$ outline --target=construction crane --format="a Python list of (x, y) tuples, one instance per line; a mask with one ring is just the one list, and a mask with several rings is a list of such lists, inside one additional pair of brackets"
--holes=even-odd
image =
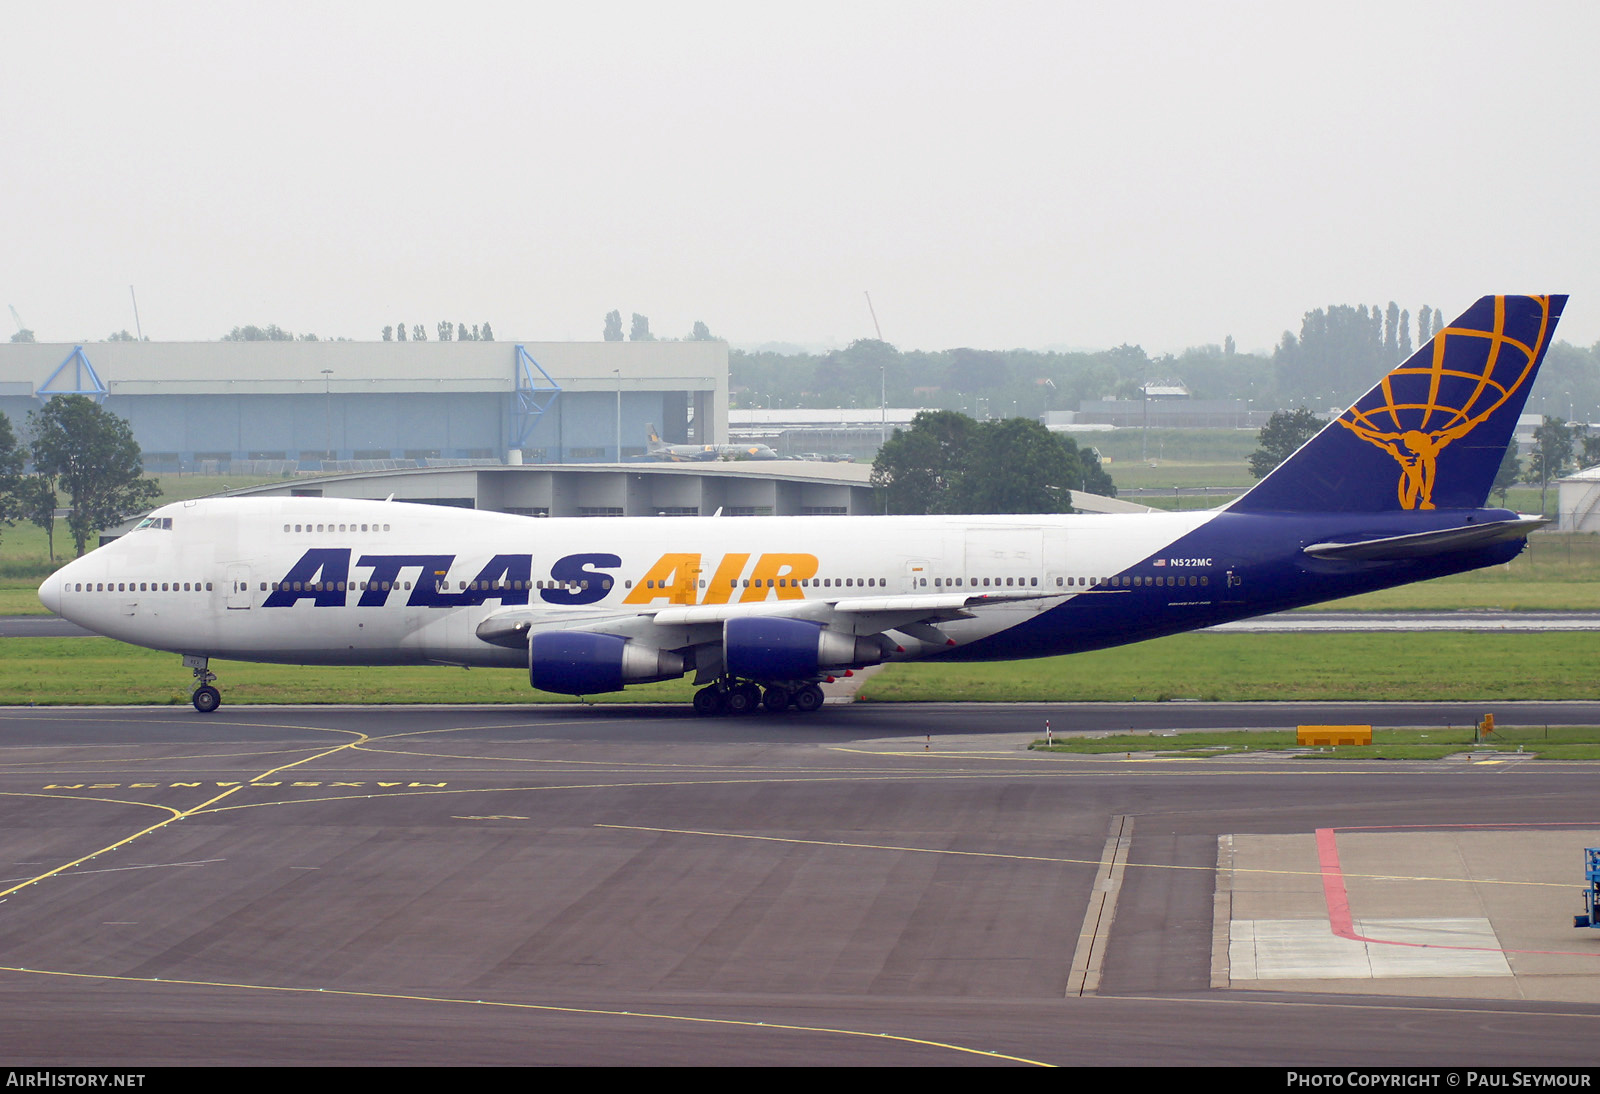
[(18, 335), (24, 335), (27, 337), (14, 337), (12, 341), (34, 341), (33, 331), (26, 326), (19, 314), (13, 305), (8, 305), (12, 317), (18, 329)]

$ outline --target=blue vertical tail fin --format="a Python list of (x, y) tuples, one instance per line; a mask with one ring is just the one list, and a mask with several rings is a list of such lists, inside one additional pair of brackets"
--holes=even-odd
[(1231, 506), (1232, 511), (1351, 512), (1481, 508), (1485, 502), (1567, 298), (1563, 296), (1485, 296), (1447, 326)]

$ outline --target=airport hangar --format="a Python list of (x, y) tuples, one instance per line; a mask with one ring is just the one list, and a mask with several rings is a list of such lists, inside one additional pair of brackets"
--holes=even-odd
[(20, 432), (28, 413), (54, 394), (86, 394), (129, 422), (148, 470), (274, 473), (301, 470), (354, 470), (398, 460), (422, 467), (436, 461), (510, 463), (617, 463), (644, 453), (649, 423), (675, 443), (727, 443), (728, 349), (723, 342), (482, 342), (219, 341), (190, 343), (137, 342), (0, 344), (0, 408)]
[[(728, 443), (728, 359), (723, 342), (216, 342), (13, 343), (0, 345), (0, 408), (19, 428), (44, 399), (60, 394), (87, 394), (129, 422), (150, 471), (222, 471), (286, 475), (283, 481), (233, 493), (407, 500), (537, 516), (735, 515), (860, 515), (875, 511), (868, 466), (798, 462), (636, 463), (624, 461), (644, 455), (647, 424), (675, 443)], [(1073, 491), (1073, 505), (1083, 512), (1138, 511), (1142, 506)], [(344, 472), (307, 477), (306, 471)]]
[[(229, 496), (303, 496), (400, 501), (460, 507), (538, 517), (689, 516), (798, 516), (869, 515), (877, 510), (868, 465), (787, 461), (721, 461), (709, 463), (647, 463), (580, 465), (465, 466), (392, 469), (297, 477), (227, 492)], [(1146, 512), (1147, 506), (1072, 490), (1072, 504), (1081, 512)], [(135, 524), (137, 518), (107, 533), (108, 540)]]

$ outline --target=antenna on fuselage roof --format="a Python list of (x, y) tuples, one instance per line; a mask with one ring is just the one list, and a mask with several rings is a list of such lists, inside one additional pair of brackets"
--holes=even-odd
[(721, 506), (718, 506), (712, 515), (714, 517), (719, 517), (722, 515), (723, 509)]
[(395, 496), (392, 491), (384, 500), (386, 502), (392, 502)]

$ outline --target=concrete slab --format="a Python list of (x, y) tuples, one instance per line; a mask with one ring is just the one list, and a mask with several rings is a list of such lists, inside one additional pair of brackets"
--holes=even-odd
[(1291, 835), (1232, 834), (1219, 842), (1219, 890), (1213, 982), (1219, 986), (1434, 996), (1515, 998), (1600, 1003), (1600, 931), (1573, 929), (1571, 916), (1581, 909), (1583, 847), (1600, 845), (1600, 829), (1572, 826), (1485, 827), (1457, 825), (1405, 830), (1335, 829)]
[(1378, 979), (1406, 977), (1455, 977), (1512, 976), (1512, 971), (1487, 918), (1395, 919), (1356, 920), (1356, 932), (1382, 941), (1361, 941), (1333, 935), (1326, 918), (1318, 920), (1236, 920), (1231, 924), (1229, 953), (1233, 980)]

